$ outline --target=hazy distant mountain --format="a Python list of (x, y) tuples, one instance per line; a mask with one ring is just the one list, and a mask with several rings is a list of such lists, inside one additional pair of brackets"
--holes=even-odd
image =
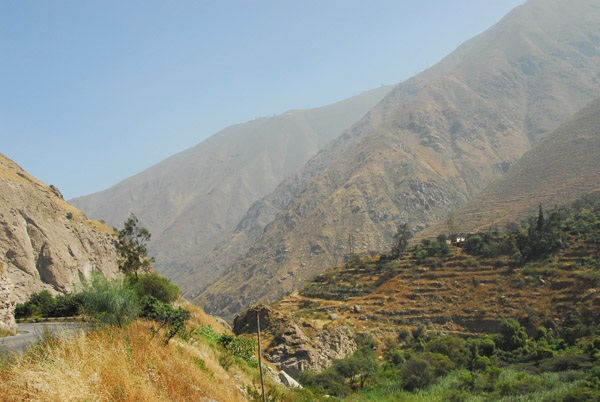
[[(600, 98), (589, 103), (571, 119), (543, 139), (520, 159), (507, 173), (493, 183), (462, 207), (453, 213), (456, 226), (462, 231), (473, 232), (497, 226), (501, 228), (507, 223), (514, 222), (532, 215), (537, 215), (540, 203), (547, 210), (555, 206), (568, 204), (589, 193), (600, 192)], [(425, 231), (424, 235), (444, 232), (445, 228), (443, 224), (437, 224)]]
[(392, 87), (381, 87), (328, 106), (310, 110), (294, 110), (275, 117), (263, 118), (226, 128), (194, 147), (171, 157), (105, 191), (70, 200), (90, 217), (104, 220), (110, 225), (119, 227), (132, 211), (152, 234), (150, 250), (157, 260), (156, 269), (175, 279), (193, 268), (200, 272), (201, 285), (217, 273), (210, 269), (204, 269), (200, 263), (202, 256), (211, 250), (219, 235), (233, 230), (252, 203), (269, 193), (287, 176), (301, 167), (325, 145), (338, 136), (379, 102)]
[[(254, 217), (261, 217), (259, 203), (237, 230), (255, 227), (252, 246), (227, 267), (225, 275), (198, 295), (191, 282), (185, 292), (211, 311), (229, 315), (256, 301), (272, 299), (304, 283), (317, 273), (340, 261), (351, 251), (381, 250), (388, 246), (397, 224), (405, 220), (414, 228), (422, 228), (442, 218), (451, 210), (463, 204), (500, 176), (539, 140), (600, 94), (600, 3), (593, 0), (532, 0), (514, 10), (486, 32), (467, 42), (432, 69), (397, 87), (362, 120), (308, 163), (287, 190), (265, 199), (263, 207), (277, 214), (273, 220), (263, 219), (253, 226)], [(413, 93), (403, 98), (397, 95), (404, 92), (411, 85)]]

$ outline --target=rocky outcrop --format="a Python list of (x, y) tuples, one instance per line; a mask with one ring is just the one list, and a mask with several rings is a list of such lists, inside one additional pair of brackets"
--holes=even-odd
[(84, 279), (89, 278), (93, 271), (97, 271), (108, 277), (115, 277), (118, 272), (117, 252), (114, 246), (115, 239), (111, 230), (105, 225), (98, 222), (88, 220), (83, 213), (63, 200), (58, 189), (52, 186), (47, 186), (28, 174), (12, 161), (0, 154), (0, 271), (2, 275), (0, 283), (3, 294), (2, 300), (12, 302), (24, 302), (30, 294), (46, 289), (53, 293), (64, 293), (73, 291)]
[(338, 326), (331, 328), (318, 329), (309, 323), (294, 319), (270, 307), (263, 305), (257, 305), (250, 308), (235, 318), (234, 323), (234, 331), (235, 335), (256, 333), (257, 326), (256, 316), (260, 317), (261, 330), (271, 335), (273, 339), (270, 345), (264, 352), (265, 358), (279, 369), (288, 373), (293, 377), (297, 377), (300, 371), (308, 370), (313, 371), (319, 371), (331, 365), (332, 360), (341, 359), (354, 352), (357, 347), (352, 330), (344, 326)]
[[(347, 327), (341, 326), (331, 329), (325, 329), (317, 330), (309, 324), (305, 323), (302, 327), (293, 322), (288, 322), (283, 331), (276, 341), (276, 345), (266, 350), (265, 357), (278, 368), (287, 372), (296, 378), (301, 370), (320, 371), (329, 366), (333, 360), (343, 358), (354, 352), (357, 346), (353, 338), (354, 333)], [(314, 336), (310, 337), (306, 333), (316, 332)]]
[(8, 288), (5, 284), (4, 274), (0, 271), (0, 332), (7, 332), (13, 334), (17, 334), (17, 328), (14, 316), (15, 303), (10, 301), (9, 300)]
[(287, 320), (279, 313), (267, 305), (259, 304), (249, 308), (237, 316), (235, 318), (233, 324), (233, 331), (236, 335), (245, 334), (256, 334), (257, 330), (257, 317), (260, 317), (260, 322), (261, 330), (268, 330), (283, 325)]

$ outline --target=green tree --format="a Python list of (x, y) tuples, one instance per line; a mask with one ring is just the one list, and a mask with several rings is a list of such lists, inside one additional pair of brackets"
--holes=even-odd
[(524, 327), (521, 326), (518, 321), (512, 318), (504, 318), (499, 327), (499, 333), (498, 344), (502, 350), (512, 351), (526, 345), (527, 341), (527, 335)]
[(394, 245), (392, 248), (391, 253), (394, 258), (399, 258), (401, 254), (405, 251), (409, 244), (409, 241), (412, 236), (412, 233), (407, 223), (403, 223), (398, 225), (396, 234), (394, 236)]
[(180, 291), (179, 287), (171, 282), (170, 280), (157, 274), (150, 273), (148, 274), (138, 275), (137, 277), (129, 276), (126, 280), (126, 284), (134, 290), (140, 299), (146, 295), (150, 295), (164, 303), (172, 303), (179, 297)]
[(375, 354), (371, 348), (367, 346), (365, 346), (356, 350), (353, 355), (343, 359), (334, 362), (334, 367), (337, 373), (338, 373), (349, 381), (351, 387), (353, 388), (357, 385), (362, 389), (367, 379), (373, 375), (377, 368), (377, 360)]
[(137, 277), (139, 271), (148, 272), (154, 261), (154, 257), (148, 258), (146, 243), (150, 240), (151, 236), (147, 229), (138, 226), (139, 222), (137, 217), (132, 213), (129, 218), (125, 221), (123, 229), (117, 231), (118, 240), (117, 245), (117, 249), (120, 255), (119, 268), (124, 273), (129, 275), (133, 274)]

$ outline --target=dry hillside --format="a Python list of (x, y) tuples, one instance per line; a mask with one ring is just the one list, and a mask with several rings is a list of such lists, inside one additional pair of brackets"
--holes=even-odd
[[(410, 98), (378, 113), (383, 119), (296, 192), (247, 251), (227, 267), (224, 275), (199, 294), (200, 286), (183, 286), (188, 295), (211, 311), (226, 315), (235, 313), (254, 302), (272, 300), (300, 286), (327, 267), (338, 263), (351, 251), (383, 250), (387, 247), (398, 223), (405, 220), (416, 230), (440, 220), (451, 210), (463, 204), (500, 176), (536, 143), (600, 94), (600, 82), (597, 72), (600, 65), (600, 7), (595, 1), (585, 0), (574, 1), (554, 0), (550, 1), (531, 1), (509, 13), (503, 20), (479, 36), (467, 42), (432, 70), (444, 72), (429, 81)], [(388, 106), (387, 97), (375, 110)]]
[[(503, 226), (507, 223), (517, 221), (536, 212), (540, 204), (547, 207), (569, 203), (586, 194), (600, 190), (600, 99), (595, 99), (579, 112), (568, 122), (546, 137), (527, 153), (504, 175), (488, 187), (465, 205), (453, 213), (454, 224), (459, 231), (473, 232), (493, 226)], [(446, 230), (441, 222), (420, 233), (421, 238)]]

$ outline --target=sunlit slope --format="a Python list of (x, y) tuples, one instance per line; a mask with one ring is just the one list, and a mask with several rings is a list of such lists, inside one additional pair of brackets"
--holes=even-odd
[[(188, 294), (212, 312), (230, 315), (255, 302), (272, 300), (298, 287), (329, 266), (339, 263), (349, 253), (384, 249), (389, 245), (397, 224), (406, 220), (414, 229), (422, 228), (443, 218), (451, 210), (462, 205), (499, 177), (537, 142), (600, 94), (600, 82), (597, 75), (600, 67), (600, 9), (595, 2), (586, 0), (572, 1), (531, 1), (516, 9), (488, 31), (466, 43), (450, 57), (455, 67), (429, 82), (408, 100), (386, 111), (385, 118), (365, 136), (325, 167), (294, 196), (265, 228), (253, 245), (226, 269), (227, 273), (200, 294), (188, 289)], [(386, 104), (385, 98), (377, 108)]]

